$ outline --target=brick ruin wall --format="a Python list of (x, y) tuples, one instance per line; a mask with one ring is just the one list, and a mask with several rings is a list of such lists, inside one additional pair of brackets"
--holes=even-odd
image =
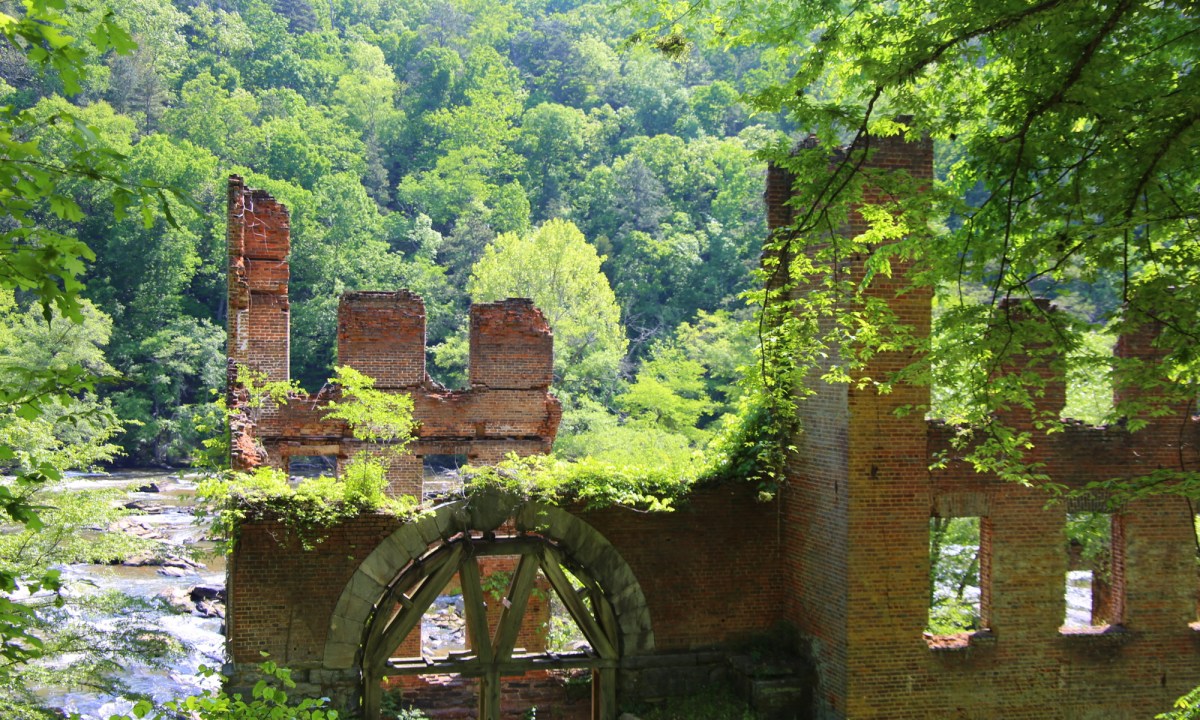
[[(338, 308), (338, 361), (373, 378), (377, 389), (410, 395), (418, 430), (409, 454), (389, 461), (389, 493), (424, 496), (424, 458), (429, 455), (458, 456), (473, 464), (496, 463), (510, 453), (524, 455), (548, 452), (556, 434), (562, 408), (551, 392), (554, 338), (541, 312), (527, 298), (472, 305), (470, 309), (469, 388), (449, 391), (426, 374), (425, 310), (421, 298), (403, 289), (394, 292), (352, 292), (343, 294)], [(232, 466), (240, 471), (266, 466), (288, 471), (293, 458), (332, 456), (339, 466), (363, 448), (343, 422), (325, 419), (328, 400), (337, 398), (337, 388), (328, 386), (315, 395), (292, 393), (285, 404), (252, 408), (247, 389), (237, 382), (239, 366), (260, 373), (270, 383), (290, 380), (290, 306), (288, 301), (290, 226), (288, 210), (265, 192), (246, 188), (240, 177), (232, 176), (228, 186), (228, 368)], [(312, 662), (304, 653), (310, 626), (318, 621), (303, 604), (322, 589), (340, 593), (342, 585), (325, 585), (341, 566), (318, 552), (307, 557), (302, 578), (286, 575), (286, 563), (277, 562), (280, 547), (259, 546), (253, 529), (241, 539), (230, 572), (229, 649), (236, 663), (253, 663), (259, 648), (301, 663)], [(540, 637), (549, 609), (534, 602), (521, 633), (527, 647)], [(346, 558), (359, 557), (336, 533), (328, 545)], [(418, 655), (420, 636), (414, 633), (401, 649), (402, 654)], [(381, 540), (369, 522), (365, 537)], [(275, 595), (269, 588), (287, 588), (285, 595)], [(296, 608), (300, 616), (283, 618)], [(282, 538), (281, 527), (269, 534)]]
[[(616, 547), (638, 577), (653, 619), (657, 656), (629, 661), (620, 679), (625, 697), (691, 692), (725, 675), (722, 649), (769, 636), (779, 618), (780, 584), (771, 569), (779, 561), (777, 524), (772, 506), (757, 502), (753, 488), (739, 485), (700, 490), (674, 513), (649, 515), (625, 509), (575, 510)], [(338, 308), (338, 360), (375, 378), (378, 388), (411, 394), (420, 426), (412, 461), (392, 470), (391, 491), (421, 494), (421, 455), (458, 454), (477, 464), (499, 461), (507, 452), (548, 452), (562, 411), (549, 390), (552, 374), (552, 337), (539, 311), (523, 299), (471, 307), (469, 390), (440, 389), (424, 372), (424, 309), (419, 297), (403, 291), (347, 293)], [(305, 550), (296, 535), (277, 522), (257, 521), (243, 525), (228, 570), (227, 649), (235, 668), (255, 666), (263, 652), (294, 671), (302, 692), (328, 694), (348, 679), (322, 670), (321, 663), (333, 610), (344, 588), (365, 557), (399, 527), (399, 521), (386, 515), (365, 515), (322, 532), (322, 541)], [(290, 458), (317, 454), (348, 458), (360, 447), (342, 424), (323, 419), (326, 394), (293, 396), (286, 404), (252, 413), (236, 384), (235, 362), (265, 372), (270, 380), (287, 380), (288, 211), (264, 193), (245, 189), (235, 177), (230, 181), (230, 406), (246, 410), (232, 421), (235, 466), (243, 470), (263, 465), (287, 470)], [(527, 612), (520, 645), (538, 650), (547, 608), (533, 607)], [(420, 636), (414, 632), (399, 653), (417, 655)]]
[[(928, 405), (928, 387), (900, 386), (886, 396), (866, 387), (814, 383), (817, 393), (799, 406), (805, 426), (776, 501), (757, 503), (752, 487), (700, 488), (675, 514), (647, 515), (616, 508), (576, 512), (615, 546), (641, 583), (653, 622), (655, 655), (631, 659), (621, 674), (623, 696), (690, 692), (722, 674), (728, 655), (747, 641), (788, 638), (814, 668), (813, 701), (795, 708), (797, 718), (1141, 718), (1162, 710), (1200, 681), (1193, 516), (1185, 500), (1168, 497), (1140, 500), (1123, 509), (1114, 525), (1118, 624), (1112, 629), (1063, 632), (1064, 578), (1069, 562), (1063, 531), (1068, 504), (1048, 505), (1046, 493), (976, 473), (961, 460), (931, 472), (930, 460), (948, 449), (953, 427), (893, 413), (899, 405)], [(508, 447), (532, 452), (548, 450), (559, 414), (549, 387), (549, 359), (527, 349), (551, 342), (524, 306), (509, 302), (472, 315), (471, 390), (449, 392), (427, 382), (423, 369), (423, 310), (411, 295), (353, 297), (339, 316), (339, 350), (367, 365), (390, 353), (412, 361), (395, 368), (394, 388), (412, 393), (423, 425), (417, 453), (466, 454), (476, 463), (497, 459)], [(318, 666), (333, 604), (362, 559), (397, 527), (394, 518), (365, 516), (336, 527), (317, 549), (303, 553), (277, 524), (253, 523), (244, 528), (230, 573), (229, 651), (237, 663), (257, 662), (259, 650), (270, 651), (318, 689), (329, 685)], [(1036, 457), (1053, 480), (1075, 488), (1094, 480), (1135, 476), (1160, 468), (1196, 467), (1200, 438), (1193, 417), (1182, 408), (1172, 417), (1151, 418), (1140, 432), (1068, 422), (1062, 432), (1037, 437)], [(268, 232), (234, 259), (235, 235), (280, 218), (268, 199), (239, 188), (243, 204), (253, 200), (254, 212), (237, 213), (231, 185), (230, 357), (258, 348), (271, 358), (264, 370), (286, 374), (286, 273), (280, 273), (279, 233)], [(932, 516), (982, 517), (982, 609), (988, 632), (937, 643), (925, 638), (929, 585), (929, 521)], [(275, 464), (290, 454), (351, 454), (354, 445), (343, 430), (322, 422), (308, 403), (290, 403), (256, 429), (268, 456), (248, 460)], [(871, 163), (931, 179), (931, 144), (878, 138)], [(894, 259), (895, 279), (873, 287), (918, 333), (930, 331), (929, 293), (898, 293), (909, 267)], [(768, 221), (775, 232), (790, 222), (791, 180), (784, 171), (770, 169), (767, 190)], [(1123, 357), (1154, 358), (1153, 325), (1144, 322), (1123, 332), (1116, 351)], [(1056, 415), (1062, 408), (1065, 383), (1050, 364), (1037, 370), (1050, 380), (1038, 411)], [(862, 373), (878, 377), (909, 362), (909, 356), (884, 354)], [(389, 314), (405, 331), (386, 336), (368, 323)], [(276, 338), (257, 342), (238, 331), (257, 326)], [(394, 488), (409, 492), (417, 478), (416, 466)], [(853, 215), (849, 230), (862, 231), (862, 219)]]
[[(469, 388), (449, 391), (426, 374), (425, 311), (422, 299), (407, 290), (388, 292), (345, 292), (338, 307), (337, 361), (374, 378), (376, 388), (411, 395), (419, 428), (409, 456), (393, 463), (389, 470), (390, 492), (421, 496), (425, 455), (457, 455), (474, 464), (496, 463), (511, 451), (521, 455), (549, 452), (561, 415), (561, 406), (552, 393), (553, 336), (541, 312), (527, 298), (472, 305), (470, 313)], [(230, 178), (228, 212), (229, 282), (228, 352), (230, 372), (230, 409), (244, 411), (232, 423), (233, 466), (239, 470), (265, 465), (287, 470), (293, 457), (334, 456), (341, 464), (362, 447), (342, 422), (325, 420), (327, 393), (293, 395), (285, 405), (248, 409), (246, 392), (236, 382), (237, 365), (263, 373), (269, 381), (289, 380), (289, 222), (287, 210), (265, 192), (247, 189), (237, 176)]]
[[(800, 404), (804, 426), (781, 498), (783, 513), (784, 618), (795, 627), (800, 650), (812, 659), (818, 677), (814, 718), (1142, 718), (1169, 708), (1175, 698), (1200, 683), (1200, 634), (1195, 630), (1197, 581), (1192, 511), (1182, 497), (1163, 497), (1133, 502), (1114, 520), (1114, 576), (1118, 621), (1112, 628), (1062, 631), (1068, 553), (1064, 534), (1065, 512), (1087, 502), (1048, 504), (1048, 493), (977, 473), (960, 459), (931, 472), (932, 459), (949, 450), (953, 429), (911, 413), (899, 418), (894, 411), (903, 405), (928, 406), (929, 388), (906, 385), (884, 396), (870, 386), (828, 385), (812, 380), (818, 394)], [(1196, 468), (1199, 436), (1185, 401), (1171, 416), (1154, 419), (1140, 432), (1068, 422), (1063, 433), (1036, 433), (1034, 457), (1051, 479), (1076, 489), (1091, 481), (1136, 476), (1161, 468)], [(930, 516), (981, 516), (983, 621), (990, 632), (930, 642), (923, 636), (928, 611)], [(932, 179), (932, 147), (928, 140), (908, 144), (897, 138), (875, 139), (869, 167), (906, 170), (916, 179)], [(871, 289), (921, 335), (930, 332), (930, 297), (927, 291), (898, 293), (911, 264), (893, 260), (894, 278)], [(784, 233), (791, 220), (792, 180), (781, 169), (771, 168), (767, 190), (768, 218), (772, 230)], [(1059, 417), (1065, 397), (1065, 380), (1049, 358), (1033, 369), (1048, 380), (1036, 412)], [(1116, 352), (1123, 357), (1154, 358), (1153, 327), (1144, 323), (1123, 333)], [(912, 358), (894, 353), (876, 357), (860, 376), (882, 378)], [(1004, 419), (1018, 427), (1032, 428), (1031, 419), (1012, 412)], [(848, 232), (855, 235), (866, 229), (860, 216), (852, 215)], [(861, 277), (864, 258), (854, 258), (851, 271)]]
[[(613, 544), (638, 578), (652, 617), (656, 656), (633, 661), (621, 679), (626, 697), (661, 695), (665, 692), (690, 692), (721, 676), (724, 664), (721, 648), (742, 646), (771, 635), (778, 620), (780, 585), (771, 569), (779, 560), (772, 504), (759, 503), (751, 486), (736, 485), (701, 489), (672, 514), (647, 514), (619, 508), (575, 512)], [(401, 525), (393, 516), (365, 515), (327, 530), (323, 541), (306, 551), (281, 523), (253, 522), (243, 526), (229, 573), (228, 653), (235, 664), (256, 664), (264, 651), (321, 690), (320, 668), (331, 617), (341, 593), (365, 557)]]

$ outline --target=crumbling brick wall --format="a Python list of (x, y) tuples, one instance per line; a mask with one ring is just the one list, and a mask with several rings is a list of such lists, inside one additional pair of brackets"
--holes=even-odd
[[(561, 417), (561, 405), (551, 392), (554, 338), (541, 312), (526, 298), (474, 305), (470, 310), (469, 389), (449, 390), (432, 381), (425, 370), (425, 311), (422, 299), (407, 290), (388, 292), (348, 292), (341, 297), (338, 314), (338, 362), (373, 377), (377, 388), (411, 395), (419, 434), (408, 457), (393, 461), (389, 471), (391, 493), (422, 494), (422, 458), (427, 455), (459, 455), (476, 464), (495, 463), (512, 451), (520, 455), (549, 452)], [(289, 311), (288, 294), (290, 237), (288, 210), (263, 191), (247, 189), (236, 175), (229, 181), (229, 312), (230, 408), (244, 412), (232, 422), (233, 467), (243, 470), (264, 464), (286, 470), (292, 457), (319, 455), (348, 459), (361, 447), (343, 423), (324, 419), (327, 394), (294, 396), (284, 405), (249, 411), (245, 391), (235, 383), (238, 364), (266, 374), (268, 381), (289, 380)]]
[[(510, 453), (524, 455), (549, 452), (561, 417), (561, 405), (552, 393), (553, 335), (541, 312), (527, 298), (472, 305), (470, 315), (469, 389), (448, 391), (426, 374), (425, 311), (422, 299), (406, 290), (384, 292), (348, 292), (341, 297), (338, 313), (338, 362), (374, 378), (376, 389), (411, 395), (418, 429), (409, 454), (388, 460), (389, 493), (422, 496), (425, 455), (459, 455), (472, 464), (496, 463)], [(338, 395), (330, 386), (315, 395), (293, 394), (286, 403), (251, 407), (247, 389), (237, 382), (239, 366), (262, 374), (269, 383), (290, 379), (290, 314), (288, 301), (290, 226), (288, 210), (264, 191), (250, 189), (235, 175), (228, 184), (228, 369), (232, 467), (241, 471), (264, 465), (287, 471), (293, 457), (332, 456), (341, 464), (364, 447), (342, 421), (325, 419), (328, 401)], [(241, 538), (236, 559), (230, 566), (230, 618), (228, 632), (232, 654), (242, 659), (242, 647), (264, 648), (302, 664), (314, 662), (310, 639), (322, 636), (329, 614), (313, 616), (306, 609), (291, 615), (291, 599), (308, 604), (325, 589), (340, 594), (342, 585), (326, 583), (357, 557), (355, 541), (337, 534), (306, 559), (315, 562), (300, 579), (277, 577), (281, 563), (258, 561), (258, 551), (274, 561), (276, 553), (257, 544), (253, 529)], [(526, 616), (522, 638), (533, 645), (548, 615), (548, 607), (536, 604)], [(287, 602), (280, 604), (261, 588), (292, 587)], [(407, 640), (401, 654), (419, 654), (418, 632)], [(331, 547), (337, 555), (332, 560), (323, 553)]]
[[(721, 648), (739, 648), (776, 634), (780, 603), (777, 504), (758, 502), (755, 488), (745, 483), (698, 489), (675, 512), (650, 514), (620, 507), (590, 510), (575, 507), (575, 513), (609, 540), (636, 575), (650, 612), (657, 656), (633, 659), (621, 682), (623, 695), (661, 697), (665, 690), (695, 691), (721, 680), (726, 666)], [(265, 653), (294, 670), (294, 675), (326, 695), (336, 690), (327, 684), (337, 680), (321, 670), (321, 660), (336, 604), (357, 568), (374, 549), (401, 526), (396, 518), (380, 514), (360, 516), (325, 530), (322, 542), (305, 551), (294, 533), (278, 522), (258, 521), (244, 525), (230, 564), (227, 628), (229, 658), (239, 667), (253, 667)], [(521, 645), (536, 650), (540, 624), (523, 627)], [(537, 617), (536, 604), (526, 617)]]
[[(885, 396), (872, 386), (821, 383), (821, 367), (810, 380), (817, 394), (800, 404), (804, 427), (782, 491), (785, 618), (796, 627), (799, 647), (813, 658), (818, 678), (814, 718), (1138, 718), (1169, 708), (1173, 699), (1200, 682), (1199, 639), (1189, 623), (1195, 619), (1196, 580), (1191, 511), (1181, 497), (1163, 497), (1138, 501), (1124, 509), (1114, 527), (1114, 601), (1121, 627), (1064, 633), (1065, 504), (1049, 505), (1046, 492), (979, 474), (953, 455), (945, 470), (929, 471), (933, 459), (948, 449), (953, 428), (923, 420), (916, 412), (898, 418), (894, 411), (902, 405), (928, 406), (928, 388), (903, 384)], [(1034, 456), (1053, 481), (1077, 488), (1091, 481), (1136, 476), (1160, 468), (1196, 467), (1197, 426), (1183, 404), (1173, 416), (1155, 420), (1141, 433), (1069, 423), (1062, 433), (1036, 433)], [(929, 520), (932, 515), (976, 515), (982, 517), (982, 609), (989, 632), (944, 642), (923, 638), (929, 602)], [(893, 280), (871, 289), (921, 336), (930, 331), (928, 291), (899, 293), (911, 263), (893, 257)], [(868, 167), (904, 168), (916, 179), (932, 179), (932, 145), (927, 141), (908, 143), (899, 138), (876, 138)], [(773, 167), (767, 187), (768, 216), (773, 232), (785, 232), (790, 219), (791, 178)], [(1054, 358), (1042, 358), (1034, 369), (1047, 387), (1034, 414), (1059, 415), (1064, 404), (1065, 382)], [(1144, 323), (1123, 333), (1118, 352), (1128, 357), (1153, 357), (1152, 334)], [(859, 376), (884, 378), (911, 358), (894, 354), (877, 357)], [(1024, 429), (1033, 429), (1032, 415), (1013, 409), (1003, 419)], [(856, 213), (847, 231), (855, 235), (865, 228)], [(849, 271), (861, 274), (864, 258), (852, 258)]]
[[(1192, 511), (1183, 499), (1167, 496), (1137, 501), (1122, 510), (1114, 531), (1113, 628), (1063, 632), (1064, 576), (1069, 560), (1063, 532), (1067, 504), (1048, 505), (1046, 492), (976, 473), (959, 458), (932, 472), (931, 460), (947, 450), (954, 429), (896, 409), (928, 406), (929, 388), (903, 383), (882, 394), (874, 386), (820, 383), (820, 368), (810, 380), (817, 393), (799, 405), (804, 427), (776, 501), (757, 503), (749, 486), (698, 489), (680, 511), (665, 515), (638, 514), (617, 508), (577, 512), (613, 544), (638, 578), (651, 616), (656, 655), (631, 659), (628, 677), (651, 679), (677, 691), (713, 676), (722, 656), (783, 620), (815, 670), (812, 704), (795, 708), (797, 718), (1140, 718), (1169, 707), (1173, 699), (1200, 682), (1200, 634), (1195, 629), (1196, 577)], [(446, 391), (426, 380), (423, 368), (424, 315), (417, 298), (403, 294), (349, 296), (339, 316), (339, 351), (384, 377), (388, 388), (412, 394), (422, 427), (417, 453), (464, 454), (480, 463), (496, 459), (508, 449), (532, 453), (549, 448), (560, 413), (549, 388), (549, 336), (538, 312), (521, 300), (473, 308), (470, 390)], [(313, 684), (357, 681), (323, 675), (318, 663), (334, 605), (359, 564), (397, 525), (393, 518), (365, 516), (336, 527), (315, 553), (304, 553), (272, 523), (246, 526), (230, 570), (230, 650), (236, 663), (252, 663), (264, 649), (302, 670)], [(1051, 436), (1038, 431), (1034, 457), (1051, 479), (1067, 486), (1200, 464), (1198, 426), (1184, 397), (1169, 417), (1137, 416), (1150, 424), (1142, 432), (1072, 423)], [(279, 373), (287, 354), (244, 335), (248, 327), (276, 331), (287, 304), (278, 233), (266, 228), (254, 255), (245, 239), (250, 229), (287, 219), (261, 197), (231, 183), (231, 359), (256, 347), (271, 351), (263, 370)], [(981, 516), (983, 634), (932, 642), (924, 636), (929, 600), (929, 519), (957, 515)], [(264, 414), (255, 427), (243, 421), (235, 430), (235, 461), (279, 463), (291, 453), (350, 454), (354, 447), (343, 428), (323, 420), (312, 398)], [(920, 336), (930, 332), (930, 293), (905, 287), (910, 263), (893, 257), (893, 279), (876, 281), (872, 291)], [(870, 164), (905, 170), (918, 180), (932, 180), (932, 145), (876, 138)], [(773, 167), (766, 188), (771, 230), (783, 233), (790, 219), (791, 178)], [(1121, 357), (1155, 358), (1153, 323), (1132, 315), (1117, 347)], [(1052, 357), (1036, 369), (1048, 387), (1036, 412), (1060, 414), (1066, 386)], [(877, 355), (859, 376), (884, 377), (913, 360), (908, 352)], [(1014, 411), (1005, 420), (1033, 430), (1032, 419)], [(849, 272), (861, 275), (865, 258), (847, 258)], [(375, 324), (386, 317), (400, 329), (391, 335)], [(861, 232), (864, 221), (853, 213), (847, 231)], [(397, 479), (395, 489), (410, 492), (416, 479)], [(1120, 387), (1118, 397), (1137, 399), (1132, 387)], [(622, 693), (641, 681), (622, 679)]]

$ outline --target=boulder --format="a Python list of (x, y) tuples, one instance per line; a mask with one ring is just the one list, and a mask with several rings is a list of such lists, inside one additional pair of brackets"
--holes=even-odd
[(159, 592), (157, 596), (173, 611), (181, 614), (186, 613), (193, 613), (197, 611), (197, 606), (191, 599), (188, 592), (181, 588), (173, 587), (168, 587)]

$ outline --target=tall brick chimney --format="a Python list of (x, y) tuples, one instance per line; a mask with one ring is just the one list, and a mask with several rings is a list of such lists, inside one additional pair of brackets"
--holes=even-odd
[(266, 373), (268, 381), (287, 381), (290, 377), (290, 307), (288, 298), (290, 233), (288, 209), (264, 191), (247, 189), (239, 175), (229, 177), (227, 218), (228, 280), (228, 317), (227, 321), (228, 357), (235, 363)]
[[(808, 648), (816, 665), (822, 667), (821, 712), (842, 718), (852, 698), (863, 693), (860, 662), (870, 653), (883, 665), (902, 655), (875, 647), (874, 637), (900, 636), (918, 640), (925, 621), (928, 575), (918, 570), (928, 560), (929, 484), (925, 421), (921, 412), (899, 413), (901, 407), (927, 407), (929, 387), (907, 383), (879, 384), (915, 360), (912, 350), (879, 353), (847, 383), (827, 382), (821, 378), (841, 362), (832, 347), (806, 380), (813, 393), (797, 405), (803, 429), (793, 440), (797, 449), (787, 467), (786, 485), (781, 491), (782, 564), (789, 596), (784, 618), (797, 629), (799, 644)], [(866, 295), (884, 300), (917, 337), (929, 335), (932, 291), (908, 286), (912, 260), (892, 258), (892, 277), (875, 277)], [(870, 152), (862, 167), (868, 178), (886, 181), (887, 171), (902, 170), (919, 183), (933, 180), (932, 143), (927, 139), (910, 142), (900, 137), (870, 138)], [(774, 168), (768, 172), (767, 213), (773, 234), (784, 232), (794, 213), (787, 204), (793, 194), (789, 173)], [(846, 258), (834, 272), (848, 272), (851, 280), (863, 279), (866, 257)], [(868, 229), (861, 214), (853, 210), (840, 233), (851, 238)], [(879, 588), (898, 601), (879, 612)], [(880, 190), (868, 186), (863, 192), (867, 203), (879, 197)], [(889, 532), (877, 532), (881, 517), (889, 518)], [(817, 152), (811, 142), (797, 152)]]
[(503, 301), (475, 304), (470, 309), (470, 348), (469, 371), (471, 387), (498, 390), (547, 390), (553, 381), (553, 338), (552, 333), (541, 311), (528, 299), (511, 298)]
[(1022, 299), (1010, 298), (1001, 301), (1000, 311), (1012, 328), (1012, 332), (1020, 334), (1025, 344), (1021, 351), (1008, 357), (999, 372), (998, 382), (1012, 381), (1024, 383), (1033, 394), (1033, 408), (1010, 406), (996, 412), (1000, 419), (1013, 428), (1029, 429), (1037, 419), (1055, 420), (1061, 417), (1066, 401), (1066, 384), (1065, 369), (1061, 357), (1050, 353), (1053, 315), (1057, 310), (1048, 299), (1041, 298), (1033, 299), (1031, 308)]

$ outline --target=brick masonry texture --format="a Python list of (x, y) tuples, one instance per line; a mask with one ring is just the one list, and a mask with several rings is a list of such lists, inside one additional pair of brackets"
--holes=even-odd
[[(721, 658), (762, 639), (788, 643), (811, 667), (811, 700), (788, 718), (938, 718), (1076, 720), (1149, 717), (1200, 682), (1200, 633), (1195, 630), (1197, 591), (1192, 512), (1183, 498), (1165, 497), (1136, 501), (1114, 518), (1114, 628), (1064, 632), (1064, 575), (1070, 563), (1063, 531), (1067, 504), (1048, 504), (1047, 493), (976, 473), (953, 454), (943, 469), (930, 471), (931, 459), (948, 450), (954, 428), (894, 412), (901, 405), (928, 405), (929, 388), (901, 384), (885, 395), (868, 386), (821, 383), (820, 367), (809, 381), (816, 394), (799, 405), (804, 426), (787, 469), (787, 482), (772, 502), (758, 502), (751, 487), (733, 485), (699, 488), (672, 514), (643, 514), (624, 509), (570, 509), (611, 543), (640, 583), (653, 632), (653, 653), (622, 659), (621, 692), (629, 695), (692, 691), (680, 678), (709, 678)], [(447, 392), (423, 376), (424, 315), (418, 298), (405, 293), (356, 294), (339, 313), (339, 345), (346, 357), (389, 373), (389, 387), (412, 394), (422, 427), (416, 453), (465, 454), (474, 462), (496, 461), (508, 450), (543, 452), (551, 446), (560, 413), (550, 385), (552, 340), (543, 318), (527, 301), (511, 300), (472, 308), (470, 390)], [(306, 552), (278, 525), (262, 521), (245, 526), (230, 564), (229, 651), (238, 664), (256, 663), (262, 649), (313, 677), (330, 693), (354, 681), (320, 665), (336, 602), (364, 558), (398, 527), (394, 518), (363, 516), (333, 528), (315, 550)], [(286, 241), (286, 211), (236, 181), (230, 185), (230, 358), (260, 362), (268, 373), (286, 369)], [(1088, 482), (1200, 464), (1198, 426), (1181, 397), (1176, 414), (1154, 418), (1140, 432), (1068, 422), (1062, 432), (1037, 437), (1034, 459), (1054, 481), (1076, 488)], [(929, 518), (935, 515), (981, 516), (982, 613), (988, 633), (930, 641), (924, 636), (929, 592)], [(320, 419), (318, 397), (263, 412), (256, 427), (246, 418), (235, 419), (235, 458), (245, 466), (305, 453), (348, 455), (355, 449), (344, 429)], [(876, 282), (872, 290), (920, 335), (930, 332), (931, 295), (905, 287), (910, 265), (893, 257), (894, 279)], [(904, 170), (919, 181), (932, 179), (932, 144), (876, 137), (868, 168)], [(783, 233), (791, 218), (792, 182), (785, 171), (771, 167), (765, 193), (771, 231)], [(1155, 326), (1131, 317), (1118, 342), (1118, 356), (1154, 359)], [(1065, 385), (1054, 359), (1042, 358), (1034, 368), (1049, 388), (1036, 413), (1061, 412)], [(911, 354), (879, 354), (861, 374), (878, 378), (909, 363)], [(398, 492), (419, 486), (420, 462), (413, 462), (395, 482)], [(862, 232), (863, 219), (852, 212), (847, 232)], [(865, 258), (851, 258), (848, 270), (861, 275)], [(1132, 390), (1119, 386), (1117, 398), (1138, 399)], [(1014, 414), (1006, 419), (1022, 426), (1030, 421)]]
[[(1063, 531), (1066, 507), (1048, 504), (1047, 493), (977, 474), (961, 460), (931, 473), (930, 460), (948, 448), (953, 428), (893, 412), (901, 404), (928, 405), (928, 388), (904, 386), (885, 396), (868, 387), (822, 384), (810, 379), (818, 394), (800, 405), (804, 426), (781, 498), (783, 513), (784, 616), (797, 630), (798, 647), (813, 660), (818, 680), (811, 716), (825, 718), (1142, 718), (1167, 709), (1175, 698), (1200, 682), (1200, 641), (1189, 623), (1196, 619), (1196, 577), (1191, 512), (1184, 499), (1165, 497), (1132, 503), (1114, 522), (1114, 576), (1120, 625), (1109, 632), (1061, 632), (1068, 556)], [(1156, 419), (1141, 433), (1069, 423), (1064, 432), (1038, 436), (1035, 457), (1052, 479), (1075, 488), (1094, 480), (1136, 476), (1160, 468), (1196, 467), (1197, 425), (1183, 404), (1173, 416)], [(927, 614), (929, 565), (929, 518), (938, 512), (982, 516), (983, 614), (991, 633), (955, 642), (928, 643), (921, 637)], [(932, 178), (932, 144), (877, 138), (868, 166), (905, 169), (916, 179)], [(894, 262), (894, 280), (871, 290), (921, 335), (929, 332), (930, 297), (926, 291), (897, 294), (911, 265)], [(768, 217), (773, 230), (782, 231), (790, 219), (791, 182), (784, 170), (772, 169), (767, 182)], [(1035, 412), (1057, 417), (1063, 406), (1065, 382), (1051, 357), (1031, 369), (1046, 381), (1046, 392)], [(1120, 339), (1119, 356), (1153, 358), (1153, 328), (1146, 323), (1130, 327)], [(884, 353), (861, 374), (878, 378), (904, 365), (910, 357)], [(1031, 419), (1014, 413), (1004, 419), (1029, 428)], [(865, 228), (855, 213), (847, 230), (854, 235)], [(850, 272), (862, 273), (861, 257)]]
[[(561, 405), (552, 394), (553, 336), (541, 312), (526, 298), (474, 305), (470, 311), (470, 388), (450, 391), (431, 380), (425, 370), (425, 311), (422, 299), (406, 290), (387, 292), (352, 292), (344, 294), (338, 307), (338, 361), (374, 378), (377, 388), (410, 394), (419, 428), (411, 459), (394, 463), (389, 472), (391, 493), (421, 494), (423, 454), (464, 454), (472, 464), (496, 462), (510, 452), (525, 454), (548, 452), (561, 417)], [(287, 209), (264, 192), (246, 188), (240, 178), (232, 176), (228, 194), (230, 407), (244, 412), (232, 422), (233, 467), (244, 470), (264, 464), (286, 470), (293, 456), (331, 455), (345, 461), (361, 447), (343, 423), (325, 420), (325, 403), (336, 394), (336, 389), (292, 397), (285, 406), (249, 411), (245, 392), (233, 382), (238, 364), (266, 373), (269, 381), (289, 380), (289, 277), (290, 227)]]
[[(757, 502), (753, 487), (736, 485), (699, 490), (673, 514), (651, 515), (621, 508), (587, 511), (577, 508), (575, 513), (610, 541), (638, 578), (652, 617), (656, 651), (677, 652), (738, 645), (768, 634), (777, 620), (781, 585), (772, 573), (763, 571), (778, 561), (775, 525), (769, 521), (776, 506)], [(324, 531), (322, 541), (306, 552), (284, 525), (264, 520), (244, 525), (229, 565), (228, 650), (234, 663), (257, 663), (262, 651), (293, 668), (319, 668), (334, 607), (352, 575), (369, 553), (401, 526), (395, 518), (383, 515), (364, 515)], [(539, 633), (523, 627), (521, 644), (530, 649), (539, 647)]]

